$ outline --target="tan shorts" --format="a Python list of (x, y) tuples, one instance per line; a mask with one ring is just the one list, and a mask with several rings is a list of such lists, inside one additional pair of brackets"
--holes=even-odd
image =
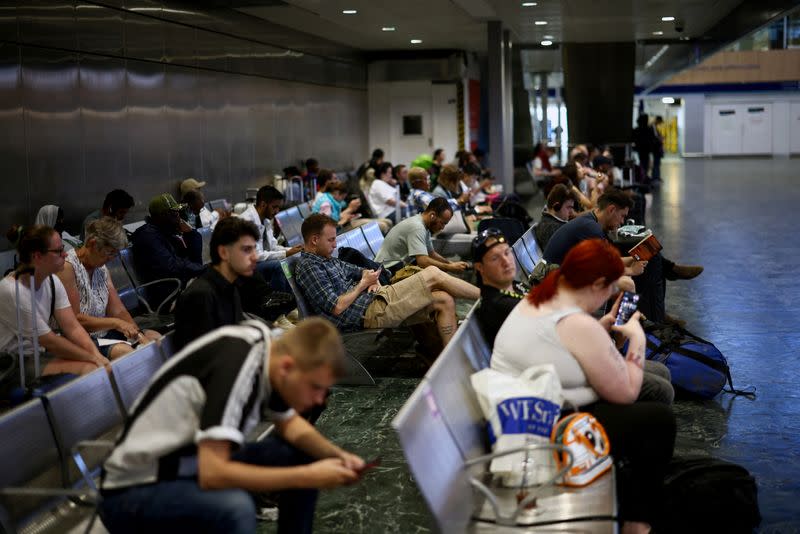
[(431, 321), (431, 315), (428, 309), (433, 302), (433, 297), (422, 276), (418, 273), (395, 284), (381, 287), (376, 293), (375, 298), (366, 311), (364, 319), (364, 328), (386, 328), (423, 323)]

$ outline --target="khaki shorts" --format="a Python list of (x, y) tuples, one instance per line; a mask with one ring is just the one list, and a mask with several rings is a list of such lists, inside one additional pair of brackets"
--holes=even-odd
[(418, 273), (390, 286), (382, 286), (375, 294), (375, 298), (366, 311), (364, 318), (364, 328), (387, 328), (428, 322), (432, 320), (428, 308), (433, 302), (433, 297), (422, 276)]

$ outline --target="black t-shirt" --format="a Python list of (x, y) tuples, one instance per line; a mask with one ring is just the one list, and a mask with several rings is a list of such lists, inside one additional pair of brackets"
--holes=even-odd
[(576, 218), (564, 225), (553, 234), (544, 250), (543, 257), (548, 263), (552, 263), (560, 265), (569, 251), (576, 245), (582, 241), (587, 239), (598, 238), (608, 240), (593, 211), (589, 213)]
[(512, 292), (505, 291), (486, 285), (482, 286), (481, 291), (481, 303), (476, 313), (484, 337), (489, 347), (493, 347), (496, 336), (503, 323), (512, 310), (524, 297), (525, 291), (520, 285), (515, 282)]
[(211, 267), (194, 281), (179, 297), (175, 311), (175, 342), (177, 351), (193, 340), (218, 327), (237, 324), (243, 320), (243, 313), (240, 294), (236, 283), (228, 282), (215, 268)]

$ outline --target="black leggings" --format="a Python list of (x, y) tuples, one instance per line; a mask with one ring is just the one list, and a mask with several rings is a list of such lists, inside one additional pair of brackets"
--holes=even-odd
[(626, 405), (612, 404), (601, 400), (583, 409), (593, 414), (606, 430), (611, 446), (611, 453), (615, 461), (620, 511), (619, 515), (622, 520), (652, 522), (657, 515), (664, 475), (673, 453), (676, 430), (675, 418), (670, 406), (657, 402), (638, 402)]

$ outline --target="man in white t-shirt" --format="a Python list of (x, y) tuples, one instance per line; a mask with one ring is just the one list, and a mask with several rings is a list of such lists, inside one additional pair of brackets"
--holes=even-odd
[(274, 235), (274, 228), (272, 222), (282, 206), (284, 197), (274, 186), (263, 186), (258, 190), (255, 203), (249, 205), (239, 217), (255, 224), (262, 238), (256, 242), (257, 264), (257, 270), (270, 284), (273, 288), (286, 293), (291, 293), (291, 289), (280, 266), (280, 260), (302, 251), (302, 246), (288, 247), (279, 245)]
[[(0, 280), (0, 350), (14, 354), (19, 351), (18, 336), (20, 328), (28, 375), (32, 376), (34, 367), (32, 355), (34, 351), (33, 337), (35, 334), (42, 354), (40, 358), (42, 375), (65, 373), (85, 374), (110, 363), (100, 353), (83, 327), (78, 323), (60, 279), (53, 275), (62, 269), (65, 259), (64, 246), (58, 233), (48, 226), (35, 225), (27, 229), (20, 241), (18, 252), (21, 263), (17, 278), (14, 273)], [(32, 308), (31, 277), (34, 281), (34, 295), (35, 307)], [(19, 291), (19, 324), (17, 320), (17, 282)], [(62, 334), (54, 333), (51, 326), (55, 322)]]
[[(396, 223), (395, 211), (397, 204), (396, 190), (395, 187), (397, 184), (392, 175), (393, 168), (390, 162), (383, 162), (378, 168), (376, 174), (376, 178), (371, 185), (368, 194), (369, 203), (375, 217), (389, 219), (392, 223)], [(400, 207), (404, 209), (407, 205), (400, 200)]]

